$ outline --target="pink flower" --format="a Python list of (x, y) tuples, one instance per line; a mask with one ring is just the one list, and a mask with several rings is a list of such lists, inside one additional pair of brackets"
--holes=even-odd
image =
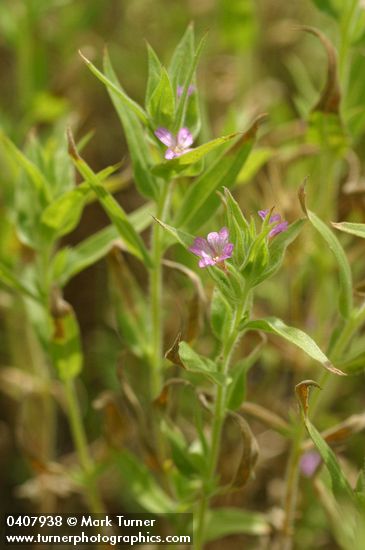
[[(187, 91), (187, 95), (188, 97), (190, 96), (195, 92), (196, 88), (192, 83), (191, 86), (190, 84)], [(182, 95), (183, 91), (183, 87), (182, 85), (178, 85), (177, 88), (177, 96), (179, 99)]]
[[(282, 219), (280, 215), (281, 214), (274, 214), (274, 215), (270, 217), (270, 224), (275, 224), (275, 225), (269, 234), (269, 237), (273, 237), (278, 234), (285, 231), (288, 227), (288, 222)], [(267, 209), (266, 210), (262, 210), (258, 211), (258, 213), (262, 220), (265, 220), (271, 210)]]
[(165, 128), (161, 127), (155, 131), (156, 137), (165, 145), (169, 148), (165, 151), (165, 158), (169, 160), (178, 157), (191, 150), (190, 146), (192, 145), (193, 141), (193, 137), (190, 131), (186, 128), (181, 128), (178, 132), (177, 137), (173, 136), (171, 132)]
[(228, 242), (229, 236), (228, 228), (224, 227), (218, 232), (212, 232), (207, 235), (207, 239), (198, 236), (194, 241), (193, 245), (189, 249), (191, 252), (200, 257), (198, 267), (203, 268), (220, 264), (224, 267), (224, 261), (232, 256), (234, 245)]
[(302, 473), (305, 477), (312, 477), (317, 470), (321, 462), (321, 457), (317, 451), (308, 451), (301, 457), (300, 464), (300, 469)]

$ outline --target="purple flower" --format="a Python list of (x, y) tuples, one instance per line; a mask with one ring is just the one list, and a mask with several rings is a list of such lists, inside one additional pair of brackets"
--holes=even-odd
[(193, 137), (188, 128), (181, 128), (178, 132), (177, 137), (173, 136), (171, 132), (165, 128), (161, 127), (155, 131), (156, 137), (165, 145), (169, 148), (165, 151), (165, 158), (169, 160), (178, 157), (187, 152), (191, 150), (190, 146), (193, 142)]
[[(270, 224), (276, 224), (273, 228), (269, 233), (269, 237), (273, 237), (278, 234), (285, 231), (288, 227), (288, 222), (282, 219), (280, 215), (281, 214), (275, 214), (269, 218), (271, 219), (269, 220)], [(265, 220), (271, 210), (267, 209), (266, 210), (262, 210), (258, 211), (258, 213), (262, 220)]]
[(224, 227), (218, 232), (212, 232), (207, 235), (207, 239), (200, 237), (195, 238), (193, 245), (189, 249), (191, 252), (200, 257), (199, 264), (198, 264), (201, 269), (209, 266), (218, 265), (224, 266), (224, 261), (232, 256), (232, 253), (234, 245), (228, 242), (229, 236), (228, 228)]
[(316, 471), (321, 462), (321, 457), (318, 452), (314, 451), (308, 451), (301, 457), (300, 464), (300, 470), (305, 477), (312, 477)]
[[(192, 84), (188, 86), (187, 95), (188, 97), (192, 95), (195, 92), (196, 88), (193, 84)], [(182, 85), (178, 85), (177, 88), (177, 97), (179, 98), (182, 96), (184, 87)]]

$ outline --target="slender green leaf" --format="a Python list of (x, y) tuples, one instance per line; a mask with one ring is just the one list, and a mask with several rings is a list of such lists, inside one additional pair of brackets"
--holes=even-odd
[(245, 399), (246, 391), (246, 384), (247, 374), (249, 370), (255, 363), (258, 359), (262, 351), (263, 346), (266, 344), (266, 337), (264, 338), (262, 334), (260, 341), (258, 344), (247, 357), (234, 366), (231, 371), (232, 381), (228, 389), (227, 408), (231, 410), (235, 410), (239, 409)]
[(188, 72), (189, 72), (195, 49), (194, 30), (193, 24), (189, 24), (184, 34), (176, 48), (173, 54), (168, 70), (170, 77), (175, 89), (180, 85), (180, 86), (184, 85)]
[(182, 362), (185, 367), (188, 371), (196, 373), (201, 374), (208, 378), (216, 384), (221, 385), (224, 383), (225, 377), (220, 373), (217, 370), (216, 364), (211, 360), (207, 358), (201, 356), (197, 353), (185, 342), (180, 342), (179, 347), (179, 355)]
[[(152, 160), (150, 154), (146, 137), (139, 121), (134, 112), (129, 109), (114, 89), (108, 88), (111, 99), (123, 126), (133, 167), (133, 172), (136, 185), (140, 193), (148, 198), (156, 198), (158, 191), (158, 182), (151, 172)], [(107, 52), (105, 52), (104, 61), (104, 70), (111, 83), (116, 87), (121, 87), (116, 76)]]
[(205, 542), (216, 540), (231, 534), (242, 534), (262, 536), (267, 535), (271, 532), (271, 527), (269, 522), (263, 514), (242, 510), (238, 508), (219, 508), (208, 511), (204, 537)]
[(44, 202), (47, 203), (50, 196), (47, 182), (43, 175), (37, 166), (20, 151), (1, 131), (0, 133), (0, 139), (8, 153), (15, 163), (21, 166), (29, 178), (29, 180), (33, 183), (34, 187), (39, 193)]
[(160, 80), (161, 76), (162, 67), (157, 55), (151, 46), (147, 42), (148, 62), (148, 77), (146, 91), (146, 97), (145, 102), (146, 106), (149, 105), (151, 97), (158, 84)]
[[(115, 226), (111, 225), (97, 232), (74, 247), (66, 247), (58, 251), (53, 260), (52, 269), (53, 279), (57, 281), (60, 286), (64, 286), (71, 278), (105, 256), (115, 246), (122, 247), (123, 244), (120, 239), (119, 234)], [(143, 231), (153, 220), (152, 216), (154, 212), (154, 205), (149, 203), (129, 214), (129, 220), (137, 232)]]
[(75, 378), (81, 371), (83, 363), (83, 359), (81, 349), (80, 337), (78, 324), (74, 312), (71, 310), (66, 316), (55, 319), (55, 333), (51, 345), (51, 354), (59, 375), (62, 380), (69, 380)]
[(347, 233), (363, 238), (365, 238), (365, 224), (359, 223), (343, 222), (339, 222), (341, 223), (332, 223), (331, 225), (335, 228), (343, 232)]
[(174, 132), (176, 133), (184, 124), (187, 106), (189, 98), (188, 93), (189, 86), (193, 84), (194, 77), (198, 62), (200, 58), (207, 36), (208, 35), (204, 35), (197, 47), (189, 65), (189, 68), (186, 70), (185, 79), (181, 84), (183, 85), (183, 90), (181, 96), (179, 100), (175, 119)]
[(342, 371), (334, 367), (326, 355), (321, 350), (311, 337), (301, 330), (287, 325), (280, 319), (273, 317), (266, 318), (245, 322), (242, 328), (245, 330), (259, 330), (277, 335), (293, 344), (303, 350), (311, 358), (319, 362), (328, 370), (339, 375), (346, 375)]
[(52, 269), (54, 281), (55, 279), (61, 287), (63, 286), (77, 274), (96, 262), (107, 254), (116, 244), (120, 243), (119, 234), (115, 226), (110, 225), (83, 241), (78, 245), (72, 248), (68, 247), (58, 251), (53, 261)]
[(122, 88), (113, 82), (93, 65), (93, 63), (89, 60), (79, 51), (81, 57), (86, 64), (89, 69), (107, 88), (111, 92), (117, 96), (125, 106), (139, 118), (144, 125), (148, 125), (148, 117), (144, 110), (133, 100), (126, 94)]
[(127, 215), (121, 206), (117, 202), (111, 194), (107, 192), (100, 182), (97, 176), (82, 158), (78, 155), (71, 140), (70, 143), (70, 153), (74, 161), (75, 165), (90, 187), (95, 193), (99, 201), (107, 214), (118, 231), (119, 235), (129, 252), (137, 257), (151, 268), (152, 263), (148, 252), (141, 238), (135, 230), (129, 220)]
[(253, 151), (247, 160), (247, 161), (241, 170), (237, 178), (237, 185), (243, 185), (250, 182), (257, 173), (275, 154), (275, 150), (271, 148), (267, 147), (261, 147)]
[(153, 92), (147, 105), (148, 111), (156, 126), (170, 127), (172, 126), (175, 114), (175, 103), (176, 91), (172, 88), (168, 74), (165, 68), (162, 66), (160, 79), (156, 87)]
[(307, 416), (304, 416), (303, 419), (309, 435), (321, 456), (327, 468), (331, 478), (333, 492), (337, 498), (342, 498), (346, 496), (352, 499), (354, 495), (353, 491), (346, 478), (340, 466), (334, 453), (311, 422)]
[[(91, 194), (94, 196), (88, 184), (84, 182), (76, 187), (66, 192), (49, 204), (43, 212), (41, 219), (42, 223), (56, 231), (57, 237), (62, 236), (73, 230), (77, 225), (80, 219), (84, 207)], [(106, 168), (97, 174), (99, 181), (101, 182), (110, 176), (120, 165), (117, 165)]]
[(194, 238), (193, 236), (176, 228), (171, 226), (156, 218), (156, 222), (160, 224), (167, 232), (167, 233), (171, 235), (175, 241), (181, 244), (186, 248), (188, 248), (193, 244)]
[(311, 211), (307, 210), (308, 219), (325, 240), (335, 256), (339, 270), (339, 280), (340, 284), (339, 299), (339, 309), (343, 317), (347, 319), (351, 314), (353, 306), (352, 287), (352, 280), (351, 269), (345, 253), (338, 239), (327, 225)]
[(231, 141), (238, 137), (239, 133), (233, 133), (210, 141), (195, 148), (188, 152), (187, 152), (180, 156), (157, 165), (152, 169), (153, 173), (168, 179), (178, 174), (187, 169), (191, 165), (196, 163), (206, 156), (210, 152), (226, 143)]
[(269, 261), (267, 269), (254, 281), (256, 285), (275, 274), (279, 269), (283, 262), (287, 248), (297, 237), (301, 231), (303, 226), (306, 222), (306, 220), (302, 219), (296, 221), (287, 228), (287, 230), (276, 236), (270, 244), (269, 249)]
[(131, 453), (125, 450), (123, 452), (115, 453), (115, 457), (114, 462), (118, 468), (121, 476), (125, 483), (125, 490), (131, 493), (137, 502), (150, 513), (163, 514), (172, 513), (176, 511), (176, 505), (164, 491), (160, 487), (157, 483), (147, 467), (143, 464)]
[(178, 227), (183, 226), (193, 233), (199, 229), (207, 220), (211, 219), (212, 215), (221, 203), (219, 199), (216, 195), (216, 191), (224, 186), (228, 188), (233, 186), (239, 173), (248, 157), (253, 146), (257, 129), (262, 117), (258, 117), (249, 130), (242, 135), (240, 139), (219, 158), (213, 163), (211, 167), (190, 186), (180, 206), (174, 224)]
[(0, 283), (12, 290), (18, 292), (35, 300), (39, 300), (39, 298), (35, 292), (31, 289), (22, 281), (15, 275), (11, 269), (2, 262), (0, 262)]

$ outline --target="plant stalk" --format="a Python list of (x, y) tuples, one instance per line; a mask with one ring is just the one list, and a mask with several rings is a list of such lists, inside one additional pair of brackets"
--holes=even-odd
[(86, 483), (84, 485), (86, 499), (91, 512), (97, 514), (105, 514), (105, 509), (101, 499), (93, 476), (94, 464), (89, 452), (88, 444), (85, 432), (75, 388), (74, 381), (70, 379), (64, 381), (64, 386), (67, 402), (67, 410), (72, 434), (79, 461), (84, 474)]
[[(163, 346), (162, 291), (162, 257), (163, 253), (162, 238), (162, 227), (156, 222), (153, 227), (152, 232), (151, 252), (152, 256), (153, 266), (150, 272), (150, 309), (151, 343), (152, 347), (151, 352), (151, 357), (150, 390), (152, 399), (158, 395), (161, 389), (162, 381), (162, 375), (161, 371)], [(165, 217), (169, 201), (169, 187), (168, 182), (164, 182), (157, 205), (156, 213), (156, 217), (160, 219)]]
[(197, 514), (196, 530), (194, 540), (194, 546), (195, 550), (202, 550), (204, 541), (204, 531), (209, 503), (210, 497), (206, 492), (206, 490), (210, 491), (214, 478), (218, 458), (222, 429), (224, 421), (226, 409), (228, 382), (228, 372), (234, 348), (241, 334), (238, 327), (247, 306), (248, 291), (246, 295), (237, 306), (234, 316), (232, 320), (231, 329), (228, 338), (224, 343), (222, 349), (221, 357), (218, 363), (219, 372), (225, 375), (225, 382), (221, 385), (217, 386), (215, 406), (212, 429), (211, 444), (208, 459), (207, 474), (202, 489), (202, 494)]

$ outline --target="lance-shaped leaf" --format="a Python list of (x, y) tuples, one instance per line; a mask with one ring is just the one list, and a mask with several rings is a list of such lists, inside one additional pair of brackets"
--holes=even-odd
[(182, 172), (190, 167), (190, 165), (197, 163), (209, 153), (215, 149), (233, 140), (240, 135), (237, 133), (233, 133), (228, 135), (217, 138), (199, 146), (185, 153), (180, 156), (157, 165), (152, 169), (153, 173), (165, 178), (168, 179)]
[(301, 349), (310, 357), (323, 365), (329, 371), (339, 375), (346, 375), (344, 372), (334, 367), (329, 359), (321, 350), (312, 338), (307, 334), (301, 330), (287, 325), (281, 320), (275, 317), (266, 318), (245, 322), (242, 327), (243, 330), (259, 330), (279, 336)]
[(0, 261), (0, 284), (2, 284), (8, 288), (14, 291), (19, 292), (39, 302), (40, 298), (35, 291), (35, 290), (31, 288), (14, 273), (7, 265)]
[(227, 401), (227, 408), (231, 410), (239, 409), (245, 398), (246, 392), (246, 380), (248, 371), (255, 363), (259, 357), (263, 348), (267, 341), (266, 335), (259, 333), (260, 341), (249, 354), (249, 355), (237, 364), (231, 369), (232, 381), (228, 388)]
[(47, 181), (38, 167), (21, 151), (16, 147), (10, 139), (1, 132), (0, 133), (0, 139), (12, 160), (23, 169), (32, 184), (39, 194), (43, 204), (47, 204), (50, 198), (50, 194)]
[[(66, 247), (59, 250), (54, 257), (52, 264), (52, 268), (53, 278), (60, 286), (64, 286), (71, 278), (105, 256), (114, 247), (126, 249), (123, 243), (120, 239), (119, 234), (115, 226), (111, 225), (95, 233), (74, 247)], [(128, 215), (130, 222), (138, 233), (144, 230), (153, 220), (152, 215), (154, 211), (154, 205), (147, 203)]]
[[(199, 132), (201, 123), (198, 90), (195, 86), (196, 77), (194, 73), (191, 81), (186, 82), (187, 78), (189, 74), (191, 65), (194, 59), (195, 45), (194, 31), (193, 24), (190, 24), (187, 29), (175, 50), (170, 64), (168, 70), (173, 87), (178, 96), (179, 104), (182, 100), (184, 103), (185, 114), (183, 126), (187, 126), (195, 137)], [(184, 90), (187, 85), (186, 94)]]
[[(337, 498), (343, 498), (345, 497), (353, 499), (354, 493), (341, 468), (334, 453), (311, 422), (307, 414), (308, 402), (308, 396), (306, 395), (305, 388), (306, 386), (308, 391), (308, 385), (305, 381), (301, 383), (302, 389), (300, 393), (299, 402), (303, 412), (302, 417), (307, 430), (314, 444), (321, 456), (323, 461), (327, 468), (331, 478), (333, 492)], [(310, 385), (312, 385), (312, 381), (308, 381)]]
[(152, 47), (147, 43), (148, 63), (148, 76), (146, 90), (146, 95), (145, 104), (148, 106), (152, 95), (158, 84), (160, 80), (161, 76), (162, 66), (160, 61), (157, 55)]
[(208, 511), (204, 534), (204, 541), (213, 541), (231, 534), (241, 534), (261, 536), (265, 535), (269, 535), (271, 531), (271, 527), (269, 522), (263, 514), (252, 512), (242, 510), (238, 508), (218, 508)]
[(148, 117), (144, 110), (133, 100), (129, 97), (119, 85), (112, 81), (105, 75), (95, 67), (91, 61), (89, 60), (79, 51), (80, 56), (90, 70), (107, 88), (111, 92), (116, 95), (125, 106), (139, 118), (144, 125), (148, 125)]
[(365, 238), (365, 224), (359, 223), (343, 222), (339, 222), (341, 223), (331, 223), (332, 226), (337, 229), (343, 232), (357, 236), (363, 238)]
[(155, 217), (155, 221), (160, 224), (173, 239), (175, 241), (181, 244), (186, 248), (188, 248), (192, 245), (195, 237), (170, 225), (165, 223)]
[(135, 456), (126, 450), (115, 453), (113, 462), (119, 470), (121, 476), (126, 484), (125, 486), (137, 502), (141, 506), (150, 513), (162, 514), (173, 513), (176, 511), (176, 505), (171, 499), (160, 487), (147, 467)]
[(209, 219), (221, 203), (215, 192), (224, 186), (228, 188), (233, 186), (239, 173), (248, 157), (250, 153), (254, 143), (257, 130), (264, 117), (262, 114), (254, 122), (249, 129), (239, 138), (237, 142), (233, 145), (204, 172), (189, 188), (182, 202), (179, 207), (174, 224), (178, 227), (184, 226), (194, 233)]
[(63, 380), (70, 380), (76, 377), (82, 369), (83, 361), (78, 323), (73, 311), (70, 307), (68, 313), (60, 317), (54, 317), (55, 328), (54, 335), (50, 345), (51, 355), (59, 376)]
[[(46, 207), (42, 214), (41, 221), (48, 227), (53, 229), (57, 237), (65, 235), (73, 230), (77, 225), (80, 219), (82, 212), (87, 200), (92, 193), (88, 184), (84, 182), (74, 188), (65, 192)], [(106, 168), (96, 175), (101, 183), (107, 178), (120, 166), (118, 165)]]
[(256, 285), (274, 275), (278, 271), (282, 264), (285, 256), (286, 251), (289, 245), (297, 238), (301, 231), (303, 226), (306, 222), (306, 220), (297, 220), (286, 229), (286, 230), (275, 237), (270, 244), (269, 249), (269, 257), (270, 259), (266, 270), (255, 279), (255, 283)]
[(166, 69), (162, 67), (159, 81), (152, 94), (147, 105), (148, 111), (152, 118), (155, 126), (171, 127), (173, 123), (175, 112), (175, 106), (176, 90), (173, 89)]
[(353, 306), (352, 285), (352, 278), (351, 269), (345, 253), (340, 243), (337, 238), (328, 226), (315, 214), (307, 209), (308, 218), (315, 228), (325, 240), (335, 256), (339, 270), (339, 280), (340, 284), (339, 297), (339, 309), (343, 317), (347, 319), (351, 314)]
[(339, 113), (339, 111), (341, 96), (337, 68), (337, 56), (335, 48), (330, 41), (322, 32), (315, 28), (307, 26), (299, 27), (304, 31), (312, 34), (320, 40), (326, 51), (327, 57), (327, 78), (325, 86), (317, 103), (313, 108), (313, 111), (321, 111), (327, 113)]
[(325, 240), (335, 256), (339, 270), (339, 280), (340, 284), (339, 297), (339, 306), (340, 312), (345, 319), (350, 317), (353, 308), (352, 285), (353, 287), (351, 269), (347, 257), (340, 243), (337, 238), (327, 225), (314, 213), (307, 209), (306, 204), (306, 195), (305, 191), (306, 179), (300, 187), (298, 195), (304, 213), (315, 228)]
[(100, 182), (97, 176), (83, 159), (78, 154), (70, 131), (68, 132), (69, 142), (69, 152), (72, 157), (76, 167), (95, 193), (101, 205), (116, 228), (128, 251), (145, 263), (149, 267), (153, 266), (148, 252), (141, 238), (135, 230), (122, 207), (117, 202), (111, 194), (107, 192)]
[[(125, 134), (133, 167), (134, 180), (138, 189), (141, 194), (149, 198), (154, 198), (157, 196), (158, 182), (151, 172), (152, 161), (147, 141), (140, 121), (137, 116), (121, 98), (114, 89), (109, 87), (108, 91), (114, 106), (124, 129)], [(104, 69), (105, 73), (114, 86), (121, 89), (120, 85), (113, 68), (108, 54), (106, 50), (104, 57)]]
[[(194, 77), (197, 66), (199, 60), (207, 37), (205, 34), (200, 41), (192, 58), (187, 51), (187, 56), (188, 65), (186, 69), (184, 80), (180, 83), (176, 83), (183, 85), (181, 96), (179, 100), (175, 119), (174, 132), (176, 133), (184, 124), (188, 101), (189, 102), (188, 91), (194, 80)], [(190, 33), (192, 32), (192, 26), (190, 31), (189, 28), (186, 34), (189, 35), (189, 41), (191, 41)], [(175, 67), (177, 62), (177, 55), (173, 61), (173, 67)]]
[(216, 384), (221, 385), (223, 384), (225, 379), (224, 375), (218, 372), (217, 369), (216, 363), (209, 359), (202, 356), (197, 353), (185, 342), (180, 342), (178, 351), (182, 364), (188, 371), (199, 374), (202, 374)]

